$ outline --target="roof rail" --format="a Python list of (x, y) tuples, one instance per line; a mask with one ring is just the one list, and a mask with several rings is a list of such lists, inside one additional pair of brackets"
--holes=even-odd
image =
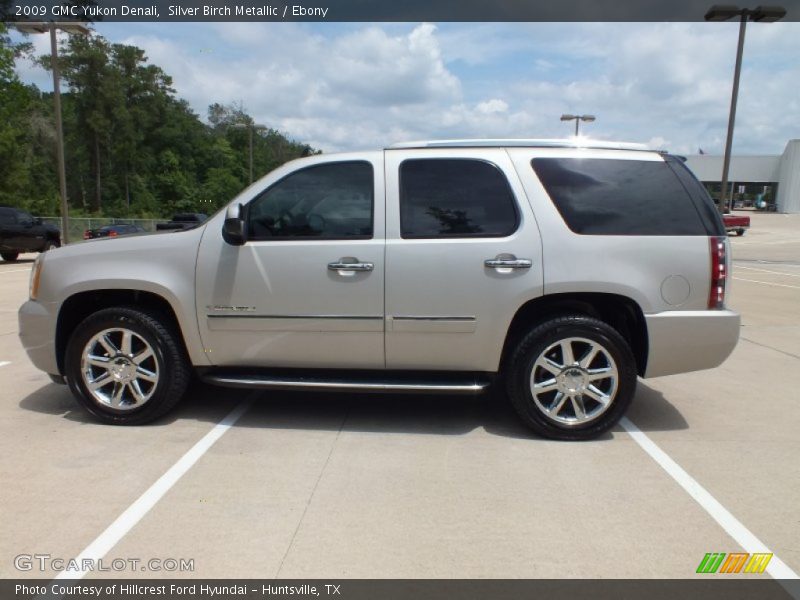
[(393, 144), (385, 149), (443, 148), (494, 147), (527, 147), (550, 148), (577, 148), (652, 151), (647, 145), (638, 143), (593, 140), (588, 138), (579, 137), (566, 139), (464, 139), (420, 141), (404, 142)]

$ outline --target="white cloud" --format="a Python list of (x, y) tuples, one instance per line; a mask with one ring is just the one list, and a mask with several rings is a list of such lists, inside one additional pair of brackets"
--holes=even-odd
[[(197, 24), (163, 29), (170, 37), (154, 36), (155, 26), (113, 41), (143, 46), (151, 60), (173, 76), (176, 88), (203, 117), (210, 102), (242, 102), (257, 120), (326, 151), (378, 147), (405, 139), (464, 137), (561, 137), (571, 134), (571, 125), (558, 121), (563, 112), (593, 113), (598, 121), (581, 125), (581, 132), (599, 138), (641, 141), (682, 153), (722, 151), (725, 136), (737, 31), (736, 24), (667, 23), (507, 24), (386, 25), (308, 26), (293, 24), (221, 23), (204, 25), (198, 36)], [(800, 23), (780, 23), (771, 25), (753, 24), (748, 30), (734, 150), (744, 153), (780, 152), (787, 138), (800, 137), (800, 104), (795, 83), (800, 80)], [(37, 81), (48, 79), (38, 70)]]
[(494, 98), (478, 104), (476, 107), (477, 112), (488, 115), (507, 112), (508, 108), (508, 104), (503, 100)]

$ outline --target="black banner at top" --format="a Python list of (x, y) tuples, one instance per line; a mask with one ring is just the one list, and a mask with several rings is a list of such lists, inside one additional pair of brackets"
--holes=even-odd
[[(666, 21), (683, 22), (703, 21), (707, 11), (716, 2), (696, 0), (344, 0), (17, 0), (0, 0), (1, 21), (72, 21), (89, 22), (160, 21), (169, 22), (248, 21), (279, 22), (283, 21), (356, 22), (417, 22), (422, 21), (445, 22), (662, 22)], [(800, 0), (777, 0), (769, 4), (779, 4), (788, 11), (783, 21), (800, 21)], [(741, 8), (755, 8), (756, 3)]]

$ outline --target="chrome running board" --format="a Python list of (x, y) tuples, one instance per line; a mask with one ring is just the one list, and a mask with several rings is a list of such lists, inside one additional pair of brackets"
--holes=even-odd
[(332, 392), (395, 393), (474, 394), (484, 391), (490, 384), (489, 378), (465, 373), (463, 378), (456, 375), (433, 377), (427, 377), (417, 374), (417, 378), (393, 377), (391, 373), (381, 374), (373, 373), (360, 377), (348, 372), (333, 375), (329, 372), (323, 375), (298, 375), (243, 372), (220, 372), (210, 371), (201, 375), (201, 379), (207, 383), (225, 387), (259, 389)]

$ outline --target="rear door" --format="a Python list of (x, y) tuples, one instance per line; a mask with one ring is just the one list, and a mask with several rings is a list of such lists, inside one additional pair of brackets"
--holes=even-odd
[(37, 225), (32, 215), (24, 211), (17, 211), (16, 216), (18, 223), (18, 230), (19, 236), (17, 241), (18, 247), (21, 251), (41, 251), (44, 247), (46, 234), (44, 225)]
[(496, 371), (506, 333), (515, 311), (528, 300), (542, 294), (541, 242), (538, 227), (507, 153), (498, 148), (394, 149), (386, 151), (387, 208), (386, 285), (386, 367), (400, 369)]

